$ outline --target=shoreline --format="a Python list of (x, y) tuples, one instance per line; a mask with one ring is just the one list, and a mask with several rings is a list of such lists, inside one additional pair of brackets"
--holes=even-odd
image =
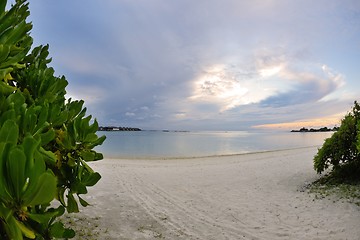
[(278, 152), (305, 149), (319, 148), (323, 145), (314, 145), (310, 146), (295, 147), (289, 148), (283, 148), (268, 150), (261, 150), (251, 151), (240, 153), (218, 154), (213, 155), (185, 156), (131, 156), (111, 156), (109, 157), (104, 155), (104, 159), (99, 161), (116, 160), (179, 160), (196, 159), (224, 157), (239, 156), (255, 154), (267, 153)]
[(135, 159), (108, 159), (90, 163), (94, 170), (100, 172), (102, 178), (97, 185), (89, 189), (89, 193), (84, 199), (92, 204), (71, 217), (77, 219), (70, 224), (82, 233), (74, 239), (173, 239), (177, 240), (194, 239), (285, 239), (341, 239), (356, 240), (360, 234), (358, 224), (360, 217), (360, 207), (346, 202), (335, 202), (331, 199), (317, 199), (303, 188), (318, 178), (312, 166), (312, 157), (318, 151), (316, 147), (276, 151), (228, 156), (199, 158), (157, 160)]

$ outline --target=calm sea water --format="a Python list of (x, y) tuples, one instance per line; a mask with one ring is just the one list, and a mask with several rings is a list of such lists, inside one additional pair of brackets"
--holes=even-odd
[(174, 132), (152, 131), (141, 131), (137, 132), (98, 132), (99, 135), (106, 135), (107, 138), (103, 145), (96, 148), (96, 150), (103, 153), (105, 158), (152, 158), (193, 157), (223, 155), (237, 154), (273, 150), (307, 147), (312, 146), (321, 146), (325, 138), (331, 137), (332, 132), (302, 133), (278, 132), (268, 133), (236, 131), (226, 132)]

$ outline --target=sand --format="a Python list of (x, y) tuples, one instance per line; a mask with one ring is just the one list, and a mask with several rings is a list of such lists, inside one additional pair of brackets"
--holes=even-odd
[(317, 147), (306, 148), (240, 155), (182, 159), (137, 160), (131, 159), (106, 159), (90, 165), (103, 176), (100, 182), (89, 190), (86, 198), (92, 205), (85, 208), (72, 219), (80, 232), (78, 239), (215, 239), (336, 239), (360, 239), (360, 207), (345, 201), (335, 201), (331, 198), (317, 199), (303, 188), (318, 177), (313, 169), (312, 160)]

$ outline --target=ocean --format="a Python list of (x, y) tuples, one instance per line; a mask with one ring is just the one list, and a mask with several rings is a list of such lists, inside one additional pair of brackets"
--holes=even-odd
[(175, 158), (198, 157), (228, 155), (277, 150), (297, 148), (303, 148), (313, 146), (319, 147), (323, 144), (324, 140), (332, 135), (332, 132), (314, 132), (302, 133), (280, 132), (258, 132), (236, 131), (214, 131), (200, 132), (194, 131), (188, 132), (166, 131), (141, 131), (133, 132), (114, 131), (112, 132), (98, 132), (98, 136), (105, 135), (108, 137), (102, 146), (97, 146), (95, 150), (104, 154), (104, 158), (141, 158)]

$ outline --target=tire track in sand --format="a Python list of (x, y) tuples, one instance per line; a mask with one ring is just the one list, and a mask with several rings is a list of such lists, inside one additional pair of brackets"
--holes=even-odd
[[(258, 239), (257, 237), (247, 232), (218, 221), (204, 211), (197, 207), (182, 201), (167, 192), (160, 187), (150, 182), (145, 182), (137, 173), (130, 171), (126, 171), (126, 178), (127, 180), (125, 186), (129, 192), (131, 192), (133, 199), (139, 204), (158, 222), (178, 238), (187, 237), (184, 239), (254, 239)], [(210, 237), (215, 235), (218, 235), (216, 237), (212, 238)], [(199, 228), (195, 228), (195, 226), (202, 226)], [(129, 179), (133, 179), (134, 181), (129, 181)], [(245, 225), (242, 229), (246, 229)], [(137, 184), (132, 184), (134, 182)]]
[[(133, 181), (139, 183), (136, 176), (134, 172), (128, 171), (127, 170), (126, 174), (122, 173), (123, 180), (122, 185), (126, 191), (130, 193), (130, 197), (148, 213), (150, 217), (151, 217), (168, 231), (170, 235), (175, 236), (179, 239), (197, 239), (186, 231), (185, 227), (178, 224), (176, 222), (168, 221), (168, 216), (166, 211), (162, 210), (159, 203), (150, 196), (157, 195), (152, 192), (153, 191), (147, 190), (150, 194), (142, 190), (143, 188), (138, 186), (138, 184), (132, 184)], [(145, 186), (143, 184), (139, 186)]]

